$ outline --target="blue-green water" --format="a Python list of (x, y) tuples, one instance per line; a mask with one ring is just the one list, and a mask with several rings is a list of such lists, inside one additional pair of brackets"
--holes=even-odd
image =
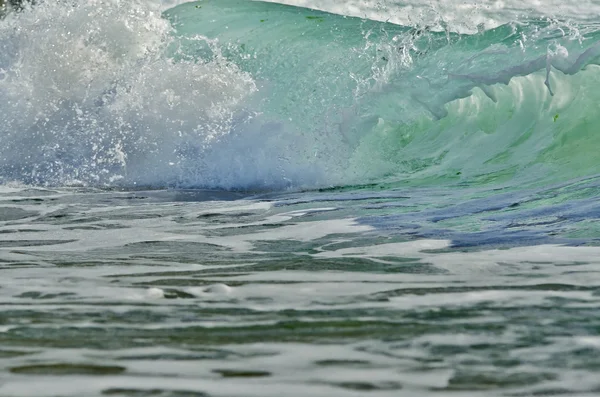
[(0, 19), (0, 353), (0, 396), (367, 396), (541, 396), (546, 395), (591, 396), (599, 394), (599, 294), (600, 182), (597, 171), (600, 38), (596, 24), (587, 17), (565, 20), (522, 17), (472, 34), (443, 21), (398, 25), (278, 4), (236, 0), (204, 0), (165, 9), (150, 1), (41, 2)]
[[(427, 26), (407, 27), (269, 3), (226, 0), (184, 4), (166, 11), (163, 19), (151, 6), (131, 5), (60, 7), (15, 14), (3, 22), (0, 93), (3, 105), (0, 163), (2, 180), (56, 186), (69, 184), (129, 188), (134, 186), (279, 190), (372, 184), (448, 186), (493, 184), (521, 189), (532, 185), (543, 186), (595, 175), (597, 136), (595, 132), (599, 52), (596, 24), (523, 19), (472, 35), (434, 31)], [(79, 27), (73, 20), (87, 21)]]

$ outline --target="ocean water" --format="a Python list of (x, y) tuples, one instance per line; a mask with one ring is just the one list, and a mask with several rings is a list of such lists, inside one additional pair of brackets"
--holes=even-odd
[(596, 20), (600, 3), (506, 2), (378, 2), (288, 1), (284, 4), (238, 0), (168, 1), (136, 0), (40, 1), (0, 19), (0, 396), (595, 396), (600, 394), (600, 181), (599, 174), (600, 26)]

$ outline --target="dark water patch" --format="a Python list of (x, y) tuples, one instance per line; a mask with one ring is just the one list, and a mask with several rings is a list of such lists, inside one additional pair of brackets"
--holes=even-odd
[(37, 291), (28, 291), (15, 296), (17, 298), (40, 299), (49, 299), (64, 298), (73, 297), (77, 294), (68, 292), (56, 293), (45, 293)]
[(23, 233), (42, 233), (47, 232), (47, 230), (37, 229), (2, 229), (4, 230), (0, 230), (0, 234), (4, 234)]
[(85, 364), (56, 363), (58, 364), (52, 364), (30, 365), (14, 367), (10, 368), (10, 372), (17, 374), (32, 375), (52, 375), (56, 376), (75, 375), (100, 375), (98, 376), (115, 375), (120, 374), (126, 371), (126, 367), (116, 366), (108, 366)]
[[(214, 263), (214, 265), (222, 265), (222, 268), (205, 269), (196, 271), (184, 272), (181, 275), (176, 272), (156, 272), (106, 275), (107, 278), (116, 278), (112, 281), (121, 282), (118, 279), (154, 277), (166, 276), (164, 285), (181, 286), (195, 286), (213, 285), (215, 282), (212, 278), (223, 277), (245, 276), (250, 274), (248, 271), (236, 271), (245, 267), (238, 262), (232, 263)], [(161, 285), (163, 279), (156, 279), (156, 280), (138, 283), (135, 285), (148, 285), (150, 286)], [(229, 280), (227, 284), (231, 286), (238, 285), (243, 285), (249, 283), (242, 281), (235, 281), (235, 284), (230, 284)], [(237, 267), (235, 272), (227, 272), (224, 266), (231, 267)], [(211, 276), (211, 281), (202, 277)], [(178, 276), (181, 277), (185, 276), (190, 278), (173, 278)], [(293, 280), (288, 283), (296, 283)]]
[(230, 248), (215, 244), (196, 242), (168, 241), (144, 241), (142, 242), (132, 243), (116, 249), (101, 249), (98, 253), (125, 255), (131, 259), (148, 259), (153, 260), (158, 259), (172, 262), (187, 263), (202, 263), (213, 258), (219, 258), (226, 257), (231, 250)]
[[(395, 237), (373, 236), (365, 236), (360, 233), (333, 233), (323, 237), (313, 239), (309, 241), (303, 241), (294, 239), (264, 240), (258, 240), (252, 241), (253, 247), (252, 251), (259, 252), (268, 252), (270, 256), (279, 253), (285, 253), (287, 258), (291, 252), (294, 256), (298, 258), (303, 254), (317, 254), (324, 251), (347, 247), (346, 242), (351, 241), (356, 242), (356, 246), (350, 244), (349, 247), (356, 247), (369, 246), (368, 242), (379, 237), (380, 243), (403, 242), (413, 240), (404, 236)], [(395, 260), (402, 260), (400, 257)]]
[(420, 206), (409, 204), (402, 204), (394, 202), (388, 203), (390, 202), (386, 202), (381, 204), (370, 204), (360, 207), (365, 210), (384, 210), (388, 211), (392, 209), (394, 210), (398, 210), (402, 211), (411, 212), (418, 210)]
[(357, 381), (355, 382), (346, 382), (330, 383), (333, 385), (345, 389), (356, 391), (366, 392), (385, 391), (399, 390), (403, 388), (402, 384), (395, 382), (363, 382)]
[(194, 295), (181, 290), (169, 288), (170, 289), (164, 289), (164, 298), (167, 299), (193, 299), (197, 297)]
[[(419, 262), (417, 259), (413, 262), (402, 263), (396, 264), (393, 262), (393, 258), (385, 257), (376, 257), (371, 259), (376, 264), (374, 273), (390, 273), (399, 274), (403, 273), (408, 274), (450, 274), (448, 270), (439, 268), (431, 264), (424, 262)], [(392, 262), (386, 265), (377, 261), (377, 259)], [(380, 267), (380, 271), (376, 270)]]
[[(195, 220), (199, 220), (211, 224), (243, 223), (251, 222), (257, 218), (262, 219), (262, 215), (258, 213), (252, 212), (246, 212), (226, 211), (224, 212), (213, 212), (203, 213), (196, 216)], [(180, 218), (180, 220), (176, 220), (184, 223), (186, 222), (195, 221), (192, 219)]]
[[(418, 359), (419, 363), (426, 364), (433, 362), (442, 362), (451, 356), (455, 365), (460, 365), (469, 368), (473, 367), (478, 368), (484, 364), (492, 365), (501, 371), (519, 367), (523, 365), (524, 361), (518, 357), (514, 357), (512, 352), (524, 346), (518, 342), (478, 343), (474, 338), (473, 343), (463, 344), (452, 344), (452, 336), (448, 336), (448, 343), (437, 343), (427, 342), (420, 345), (429, 354)], [(418, 370), (425, 370), (430, 368), (426, 365)]]
[(109, 230), (124, 229), (129, 228), (129, 226), (121, 224), (111, 223), (103, 223), (105, 222), (98, 224), (94, 224), (94, 226), (100, 227), (105, 230)]
[(334, 359), (328, 359), (326, 360), (320, 360), (313, 362), (317, 365), (327, 367), (333, 366), (352, 367), (357, 366), (361, 367), (364, 366), (368, 366), (372, 363), (367, 360), (356, 360)]
[[(231, 227), (208, 230), (203, 230), (203, 235), (214, 237), (218, 237), (233, 236), (240, 234), (246, 234), (257, 233), (265, 231), (268, 231), (286, 226), (294, 225), (294, 223), (263, 223), (258, 225), (243, 225)], [(237, 223), (237, 220), (234, 220), (233, 223)], [(223, 224), (228, 221), (223, 220)], [(233, 220), (229, 220), (230, 223)]]
[(102, 391), (102, 395), (115, 396), (138, 397), (144, 397), (148, 396), (157, 397), (210, 397), (210, 395), (206, 393), (198, 391), (173, 390), (163, 389), (147, 389), (125, 388), (110, 388)]
[(134, 310), (128, 310), (121, 312), (115, 311), (95, 312), (83, 313), (79, 314), (73, 313), (72, 317), (78, 317), (82, 320), (86, 318), (95, 324), (139, 324), (154, 324), (163, 323), (169, 321), (172, 316), (168, 313), (163, 313), (150, 310), (136, 309)]
[(515, 397), (540, 397), (563, 396), (571, 396), (576, 394), (576, 391), (565, 388), (558, 387), (552, 388), (543, 387), (539, 389), (526, 392), (507, 393), (508, 396)]
[(520, 228), (540, 226), (552, 226), (556, 227), (560, 224), (568, 221), (568, 218), (560, 216), (551, 216), (553, 217), (535, 218), (531, 219), (527, 219), (524, 221), (519, 221), (517, 220), (509, 222), (506, 226), (507, 229), (516, 228)]
[[(385, 235), (381, 236), (375, 235), (373, 236), (369, 235), (365, 235), (355, 238), (348, 238), (344, 239), (341, 235), (328, 236), (326, 243), (325, 239), (321, 240), (324, 244), (319, 248), (323, 251), (336, 251), (342, 249), (350, 248), (371, 247), (383, 244), (403, 243), (413, 240), (402, 236), (389, 236)], [(407, 262), (416, 260), (416, 258), (410, 258), (395, 256), (392, 258), (397, 262)], [(340, 240), (336, 240), (338, 236)]]
[(71, 243), (79, 240), (69, 239), (71, 240), (8, 240), (0, 241), (0, 247), (31, 247), (38, 246), (57, 245)]
[(153, 287), (151, 286), (167, 287), (207, 287), (214, 284), (214, 281), (197, 278), (166, 278), (164, 279), (156, 279), (156, 280), (134, 283), (134, 285), (138, 286)]
[(39, 352), (31, 351), (12, 350), (8, 350), (0, 349), (0, 359), (8, 359), (12, 358), (25, 356), (35, 354)]
[[(104, 261), (90, 260), (79, 260), (67, 261), (56, 259), (55, 258), (52, 262), (54, 266), (59, 267), (71, 267), (75, 268), (92, 267), (100, 267), (105, 266), (103, 267), (114, 266), (125, 266), (127, 263), (120, 261), (112, 261), (108, 260)], [(55, 257), (59, 255), (54, 254), (54, 258)], [(52, 260), (52, 258), (49, 259)]]
[(18, 208), (12, 207), (0, 207), (0, 222), (12, 221), (19, 220), (31, 217), (38, 215), (38, 213), (33, 211), (29, 211)]
[(266, 371), (255, 370), (237, 369), (216, 369), (211, 372), (219, 374), (225, 378), (255, 378), (268, 377), (272, 375), (270, 372)]
[(103, 276), (109, 278), (126, 278), (149, 277), (193, 277), (198, 275), (200, 271), (192, 270), (187, 270), (183, 271), (170, 271), (148, 272), (144, 272), (128, 274), (111, 274)]
[(166, 214), (158, 213), (146, 213), (137, 211), (128, 214), (126, 213), (112, 214), (114, 213), (108, 214), (102, 218), (103, 220), (116, 221), (141, 220), (155, 219), (164, 218), (168, 216)]
[[(567, 262), (569, 261), (565, 262), (557, 263), (552, 264), (552, 266), (560, 268), (561, 267), (572, 267), (588, 265), (590, 264), (590, 262), (582, 261), (575, 261)], [(562, 274), (578, 273), (582, 271), (568, 271)], [(536, 264), (548, 265), (550, 263), (544, 262), (537, 262)], [(536, 263), (534, 262), (528, 262), (531, 263)], [(529, 263), (527, 262), (522, 262), (525, 263)]]
[(600, 286), (587, 286), (571, 284), (557, 283), (541, 283), (539, 284), (505, 285), (471, 286), (451, 286), (408, 288), (404, 288), (385, 291), (374, 294), (374, 296), (382, 296), (389, 297), (413, 295), (422, 296), (435, 294), (439, 294), (458, 293), (456, 294), (489, 291), (580, 291), (593, 292), (600, 291)]
[(440, 390), (455, 391), (465, 391), (486, 390), (503, 389), (513, 387), (531, 386), (539, 383), (558, 379), (558, 375), (550, 372), (514, 372), (510, 373), (496, 372), (486, 372), (468, 369), (470, 370), (460, 370), (455, 373), (449, 381), (448, 386)]
[[(424, 308), (420, 310), (411, 311), (405, 314), (405, 318), (415, 321), (422, 321), (430, 323), (438, 323), (446, 321), (450, 321), (467, 322), (479, 318), (484, 317), (486, 313), (482, 313), (481, 309), (472, 309), (472, 310), (459, 307), (448, 307), (440, 305), (440, 307), (430, 308)], [(484, 322), (482, 324), (487, 324), (493, 327), (495, 323), (500, 323), (501, 320)]]
[[(256, 260), (256, 255), (248, 255), (243, 253), (228, 251), (229, 247), (222, 247), (218, 250), (204, 249), (194, 249), (194, 245), (203, 243), (188, 242), (191, 252), (163, 249), (158, 250), (148, 249), (144, 251), (141, 247), (136, 247), (136, 252), (131, 253), (129, 248), (122, 247), (96, 248), (84, 252), (70, 251), (56, 251), (50, 252), (37, 250), (33, 252), (15, 250), (14, 252), (26, 255), (32, 255), (48, 261), (59, 266), (70, 267), (103, 266), (107, 267), (114, 266), (123, 267), (138, 266), (142, 264), (148, 268), (164, 268), (177, 263), (183, 264), (198, 265), (206, 271), (206, 266), (218, 266), (239, 265), (241, 261), (249, 261)], [(143, 276), (143, 273), (129, 275), (133, 277)], [(116, 273), (115, 278), (122, 277)]]
[[(80, 322), (88, 322), (99, 325), (112, 324), (147, 324), (160, 323), (171, 319), (171, 315), (167, 313), (162, 313), (141, 309), (118, 311), (72, 310), (67, 310), (59, 308), (45, 309), (41, 304), (37, 304), (36, 309), (10, 310), (5, 310), (0, 317), (0, 324), (10, 325), (25, 319), (31, 324), (41, 325), (68, 324)], [(35, 333), (35, 329), (22, 328), (24, 332), (31, 331)], [(76, 302), (68, 301), (69, 305), (76, 305)], [(85, 326), (80, 330), (85, 333)]]
[(239, 355), (227, 350), (214, 349), (214, 350), (193, 351), (193, 352), (177, 354), (177, 353), (150, 354), (130, 355), (125, 355), (116, 357), (116, 360), (134, 361), (140, 360), (145, 361), (186, 361), (209, 360), (222, 360), (230, 358), (237, 358)]
[(436, 231), (422, 234), (423, 237), (430, 238), (440, 238), (452, 240), (452, 247), (456, 248), (471, 247), (477, 247), (481, 249), (517, 247), (522, 246), (530, 246), (548, 244), (576, 244), (584, 242), (581, 241), (556, 238), (535, 230), (520, 230), (512, 231), (504, 229), (499, 230), (492, 230), (470, 233), (456, 233), (449, 231)]
[(550, 356), (548, 360), (547, 359), (550, 368), (568, 368), (596, 372), (600, 371), (600, 348), (595, 346), (589, 346), (587, 347), (578, 347), (566, 352), (555, 353)]
[(41, 265), (40, 263), (30, 262), (20, 262), (22, 261), (16, 262), (6, 261), (2, 261), (1, 263), (5, 264), (11, 268), (21, 268), (36, 267), (40, 267)]
[(37, 224), (62, 225), (76, 225), (78, 226), (92, 223), (101, 222), (107, 218), (104, 218), (89, 216), (79, 213), (74, 210), (61, 210), (36, 218), (33, 222)]
[(17, 203), (21, 205), (38, 205), (46, 201), (56, 201), (56, 198), (50, 198), (46, 199), (38, 198), (24, 198), (20, 199), (16, 199), (8, 200), (13, 203)]
[[(138, 328), (133, 324), (129, 327), (38, 327), (34, 328), (24, 327), (15, 327), (0, 335), (0, 343), (5, 345), (20, 346), (31, 346), (33, 342), (40, 347), (104, 349), (110, 350), (137, 347), (145, 347), (158, 345), (175, 347), (206, 346), (225, 344), (261, 343), (267, 340), (273, 343), (280, 342), (333, 342), (338, 343), (360, 339), (406, 340), (434, 331), (428, 324), (411, 322), (363, 321), (344, 319), (335, 319), (328, 321), (321, 321), (306, 322), (293, 320), (271, 324), (233, 327), (203, 327), (199, 326), (153, 329)], [(499, 324), (494, 327), (484, 324), (463, 326), (459, 328), (473, 331), (500, 332), (506, 328)], [(454, 326), (440, 326), (436, 327), (436, 332), (452, 332)]]
[(103, 228), (93, 225), (89, 225), (91, 226), (82, 226), (66, 227), (62, 228), (65, 230), (69, 230), (71, 231), (74, 230), (81, 230), (85, 231), (96, 230), (100, 230)]
[(360, 258), (352, 257), (330, 258), (315, 258), (311, 256), (299, 254), (283, 255), (276, 253), (270, 253), (275, 258), (268, 258), (262, 257), (257, 263), (238, 266), (231, 264), (226, 268), (201, 270), (197, 272), (197, 276), (208, 276), (215, 277), (217, 272), (221, 275), (255, 272), (278, 271), (332, 271), (365, 272), (379, 274), (386, 273), (393, 274), (397, 273), (418, 274), (446, 274), (447, 270), (438, 268), (428, 263), (418, 262), (413, 258), (391, 258), (387, 257), (377, 258)]

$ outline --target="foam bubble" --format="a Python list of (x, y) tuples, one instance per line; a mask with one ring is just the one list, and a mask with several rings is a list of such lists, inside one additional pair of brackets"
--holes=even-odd
[(164, 292), (162, 289), (154, 287), (153, 287), (146, 290), (146, 295), (148, 298), (155, 299), (159, 299), (164, 298)]
[(207, 287), (204, 291), (207, 293), (217, 294), (220, 295), (228, 295), (232, 293), (232, 288), (225, 284), (219, 283)]

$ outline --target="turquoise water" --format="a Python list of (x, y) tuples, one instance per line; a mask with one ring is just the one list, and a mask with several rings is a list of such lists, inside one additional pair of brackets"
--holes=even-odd
[(443, 19), (400, 25), (285, 5), (239, 0), (206, 0), (165, 8), (152, 1), (39, 2), (0, 20), (0, 376), (0, 396), (365, 396), (538, 396), (547, 395), (592, 396), (599, 392), (598, 330), (600, 182), (597, 171), (600, 33), (589, 15), (567, 20), (522, 16), (497, 26), (481, 25), (471, 33)]
[[(518, 188), (534, 185), (547, 185), (595, 175), (596, 116), (599, 34), (595, 24), (523, 19), (471, 35), (431, 30), (428, 25), (407, 27), (276, 4), (227, 0), (184, 4), (164, 12), (142, 4), (44, 8), (14, 15), (3, 22), (0, 97), (3, 101), (0, 175), (3, 180), (54, 186), (219, 188), (273, 190), (373, 184), (452, 186), (496, 184)], [(85, 20), (89, 27), (80, 27), (73, 20)]]
[[(205, 41), (217, 40), (214, 45), (219, 54), (265, 85), (264, 96), (256, 107), (265, 121), (275, 123), (308, 161), (313, 161), (335, 175), (323, 177), (330, 183), (345, 185), (351, 182), (405, 182), (443, 184), (457, 182), (476, 185), (491, 182), (505, 182), (522, 187), (524, 183), (565, 181), (570, 178), (595, 174), (595, 121), (590, 106), (596, 102), (599, 46), (596, 28), (562, 25), (558, 22), (538, 21), (509, 24), (473, 35), (428, 31), (426, 27), (406, 27), (334, 15), (280, 5), (239, 1), (205, 1), (183, 5), (166, 12), (183, 42), (178, 41), (177, 53), (197, 59), (209, 60), (215, 53)], [(307, 144), (296, 135), (309, 135)]]

